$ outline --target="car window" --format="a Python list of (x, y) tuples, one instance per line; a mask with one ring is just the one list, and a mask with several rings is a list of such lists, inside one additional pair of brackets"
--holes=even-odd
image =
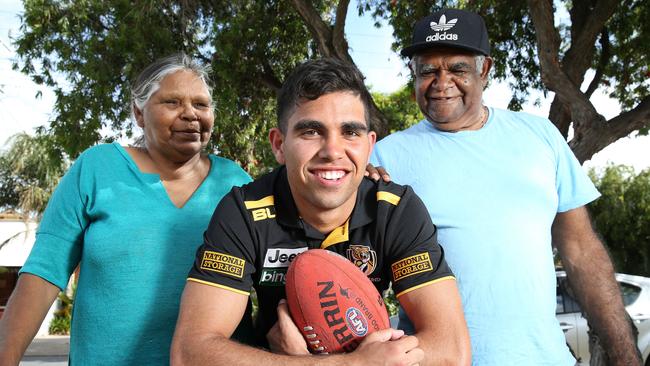
[(619, 282), (623, 299), (624, 305), (626, 306), (630, 305), (635, 302), (638, 298), (640, 294), (641, 290), (640, 288), (634, 285), (622, 282)]
[(571, 295), (571, 290), (568, 284), (566, 277), (557, 277), (556, 300), (556, 314), (560, 314), (577, 312), (581, 312), (579, 305)]

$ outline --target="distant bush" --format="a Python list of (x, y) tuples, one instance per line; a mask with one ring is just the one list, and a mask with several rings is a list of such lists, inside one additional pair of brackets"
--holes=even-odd
[(54, 335), (69, 335), (71, 320), (70, 318), (62, 317), (58, 317), (55, 315), (50, 324), (49, 329), (49, 334)]
[(611, 254), (618, 272), (640, 275), (650, 277), (650, 169), (646, 169), (637, 175), (631, 167), (620, 165), (611, 165), (600, 171), (592, 170), (588, 173), (603, 196), (589, 205), (595, 227), (603, 239)]
[(69, 335), (72, 315), (73, 301), (74, 295), (76, 288), (73, 284), (72, 291), (72, 295), (68, 296), (65, 292), (60, 292), (58, 296), (58, 309), (54, 312), (54, 316), (49, 327), (49, 334), (54, 335)]

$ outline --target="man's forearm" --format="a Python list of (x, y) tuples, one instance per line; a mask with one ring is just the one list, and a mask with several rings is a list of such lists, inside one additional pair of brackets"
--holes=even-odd
[(354, 352), (345, 354), (314, 356), (294, 356), (273, 354), (264, 350), (254, 348), (234, 342), (220, 335), (200, 336), (194, 334), (180, 337), (174, 340), (172, 347), (171, 364), (175, 366), (196, 365), (224, 365), (231, 364), (257, 366), (264, 365), (294, 365), (298, 366), (309, 365), (319, 365), (323, 366), (336, 365), (374, 365), (378, 364), (391, 365), (408, 365), (421, 364), (423, 353), (418, 346), (417, 338), (409, 336), (402, 337), (403, 332), (390, 329), (370, 333)]
[(627, 317), (618, 285), (615, 279), (613, 266), (605, 247), (592, 229), (586, 209), (582, 208), (571, 212), (558, 215), (554, 224), (553, 231), (554, 242), (558, 249), (570, 284), (591, 325), (599, 336), (608, 355), (611, 365), (640, 365), (641, 361)]
[(433, 332), (419, 332), (414, 335), (419, 338), (420, 346), (426, 355), (425, 360), (421, 365), (425, 365), (429, 366), (436, 365), (452, 365), (465, 366), (471, 364), (471, 351), (468, 343), (464, 342), (463, 337), (450, 334), (436, 334)]
[(628, 322), (619, 287), (615, 279), (613, 266), (602, 244), (598, 243), (590, 254), (586, 253), (580, 256), (579, 261), (564, 263), (569, 283), (589, 321), (600, 338), (612, 365), (633, 365), (640, 362), (633, 334)]
[(241, 344), (221, 336), (211, 336), (207, 337), (202, 337), (198, 339), (173, 346), (171, 362), (172, 366), (181, 366), (190, 365), (194, 366), (211, 365), (224, 365), (231, 364), (256, 366), (265, 365), (303, 365), (308, 364), (308, 360), (312, 356), (306, 356), (302, 357), (277, 355), (266, 351)]

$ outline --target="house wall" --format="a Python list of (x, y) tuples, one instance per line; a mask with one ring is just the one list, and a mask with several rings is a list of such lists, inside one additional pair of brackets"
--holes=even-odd
[[(4, 217), (0, 216), (0, 286), (4, 286), (4, 291), (0, 291), (0, 311), (4, 309), (8, 295), (15, 285), (16, 273), (24, 264), (34, 244), (35, 238), (35, 234), (38, 223), (33, 221), (26, 222), (17, 217)], [(47, 335), (50, 322), (53, 317), (53, 313), (56, 309), (57, 302), (55, 301), (46, 316), (37, 334), (38, 335)]]

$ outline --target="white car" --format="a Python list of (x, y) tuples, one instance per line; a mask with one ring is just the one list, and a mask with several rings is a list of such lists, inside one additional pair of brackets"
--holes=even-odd
[[(582, 315), (581, 310), (568, 289), (567, 277), (565, 272), (557, 271), (557, 299), (556, 316), (565, 334), (567, 343), (578, 360), (578, 365), (589, 365), (590, 358), (588, 336), (588, 327), (586, 319)], [(624, 274), (616, 274), (616, 278), (621, 288), (624, 303), (627, 311), (633, 320), (639, 332), (638, 339), (638, 346), (645, 361), (645, 366), (650, 366), (650, 278)]]

